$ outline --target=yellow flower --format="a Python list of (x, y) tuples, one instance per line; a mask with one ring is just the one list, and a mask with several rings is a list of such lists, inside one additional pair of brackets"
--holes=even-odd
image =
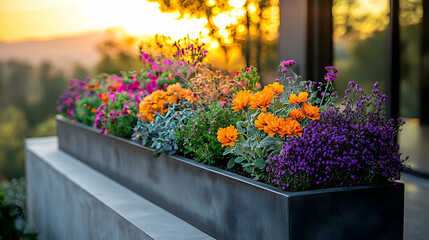
[(308, 93), (306, 92), (300, 92), (298, 96), (295, 94), (291, 94), (288, 101), (291, 104), (298, 104), (309, 101), (308, 97)]
[(217, 133), (217, 137), (218, 141), (222, 143), (221, 147), (228, 146), (229, 146), (233, 147), (235, 144), (235, 142), (238, 142), (237, 138), (238, 134), (240, 134), (234, 126), (230, 125), (229, 127), (223, 128), (219, 128), (218, 132)]
[(318, 113), (319, 108), (315, 106), (312, 106), (311, 103), (306, 104), (306, 103), (303, 104), (302, 110), (308, 118), (312, 120), (316, 120), (320, 118), (320, 116), (319, 111)]
[(243, 91), (239, 91), (233, 101), (233, 105), (234, 105), (231, 109), (235, 112), (239, 111), (245, 108), (249, 105), (251, 97), (251, 91), (249, 90), (241, 90)]
[(253, 95), (250, 99), (250, 108), (253, 109), (259, 109), (264, 112), (266, 111), (266, 107), (267, 107), (271, 106), (271, 102), (274, 97), (276, 96), (271, 89), (272, 88), (264, 88), (264, 90), (258, 92)]
[(289, 114), (291, 118), (296, 120), (300, 120), (304, 118), (305, 118), (306, 115), (301, 111), (298, 109), (294, 109), (290, 111), (289, 110)]
[(265, 86), (264, 90), (266, 88), (270, 88), (275, 95), (277, 95), (284, 92), (284, 85), (277, 83), (279, 82), (275, 82), (273, 83), (266, 86)]

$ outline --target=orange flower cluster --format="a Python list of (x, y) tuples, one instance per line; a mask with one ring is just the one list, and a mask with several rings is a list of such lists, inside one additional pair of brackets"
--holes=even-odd
[(297, 120), (297, 121), (301, 120), (307, 116), (304, 113), (298, 109), (294, 109), (290, 111), (289, 110), (289, 114), (291, 118)]
[(112, 91), (116, 91), (122, 83), (120, 82), (115, 83), (112, 81), (110, 85), (108, 87), (109, 90)]
[(310, 103), (304, 103), (302, 110), (307, 117), (312, 120), (316, 120), (320, 118), (319, 109), (318, 107), (310, 105), (312, 104)]
[(169, 109), (165, 107), (167, 103), (172, 104), (177, 102), (181, 99), (185, 99), (190, 102), (194, 102), (194, 93), (190, 89), (186, 89), (182, 88), (180, 84), (176, 83), (168, 86), (166, 91), (160, 90), (155, 91), (151, 94), (147, 96), (140, 102), (139, 107), (139, 113), (136, 115), (144, 121), (148, 120), (153, 122), (155, 114), (159, 113), (163, 115)]
[(237, 93), (233, 101), (233, 105), (234, 105), (231, 109), (235, 112), (239, 111), (245, 108), (250, 104), (250, 100), (252, 96), (250, 90), (242, 90)]
[(271, 89), (272, 92), (277, 96), (279, 94), (284, 92), (284, 85), (277, 83), (279, 82), (274, 82), (274, 83), (267, 85), (264, 89), (264, 91), (266, 87), (267, 88)]
[(109, 103), (109, 99), (107, 95), (105, 93), (101, 93), (100, 98), (103, 102), (104, 103), (106, 104)]
[(300, 125), (299, 122), (290, 118), (275, 117), (272, 113), (265, 114), (267, 113), (261, 113), (255, 121), (255, 126), (258, 127), (258, 130), (263, 130), (268, 133), (268, 135), (272, 137), (277, 133), (281, 136), (288, 136), (288, 137), (297, 135), (301, 135), (303, 129)]
[(195, 96), (195, 102), (198, 104), (211, 105), (217, 102), (224, 102), (231, 103), (233, 98), (234, 83), (234, 79), (229, 76), (224, 74), (220, 71), (214, 71), (210, 70), (208, 65), (199, 64), (197, 67), (197, 72), (199, 72), (194, 78), (189, 79), (189, 88), (194, 92)]
[(89, 84), (87, 87), (88, 90), (95, 90), (99, 88), (99, 83), (98, 82), (94, 84)]
[(240, 134), (234, 126), (230, 125), (229, 127), (223, 128), (219, 128), (218, 132), (217, 133), (217, 137), (218, 141), (222, 143), (221, 147), (228, 146), (229, 146), (233, 147), (235, 144), (235, 142), (238, 142), (237, 138), (238, 134)]
[(189, 101), (189, 102), (193, 102), (194, 100), (194, 93), (189, 89), (185, 89), (178, 83), (174, 83), (176, 84), (169, 85), (167, 88), (167, 102), (171, 104), (172, 104), (183, 98)]
[(150, 121), (154, 121), (154, 117), (156, 113), (160, 113), (163, 114), (167, 111), (165, 108), (165, 103), (167, 102), (167, 98), (166, 97), (167, 93), (165, 91), (161, 90), (156, 90), (158, 91), (155, 91), (151, 94), (147, 96), (140, 102), (139, 107), (139, 113), (136, 115), (144, 121), (148, 120)]
[(291, 94), (288, 101), (291, 104), (299, 104), (309, 101), (308, 97), (308, 93), (306, 92), (300, 92), (298, 96), (295, 94)]
[(271, 106), (271, 101), (278, 95), (273, 91), (273, 87), (271, 87), (268, 85), (261, 91), (257, 92), (251, 97), (250, 102), (250, 108), (253, 109), (259, 109), (264, 112), (265, 112), (267, 107)]
[[(95, 114), (96, 112), (96, 108), (94, 108), (87, 104), (83, 104), (83, 108), (84, 107), (91, 111), (91, 113)], [(83, 111), (82, 113), (84, 113)]]

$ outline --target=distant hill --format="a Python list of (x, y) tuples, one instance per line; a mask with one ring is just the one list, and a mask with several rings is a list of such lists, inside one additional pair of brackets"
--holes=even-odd
[(23, 61), (34, 65), (46, 60), (50, 62), (58, 68), (68, 71), (78, 62), (86, 67), (93, 67), (95, 63), (99, 60), (99, 55), (96, 50), (96, 45), (108, 37), (108, 34), (104, 32), (95, 32), (97, 33), (92, 33), (68, 37), (64, 37), (48, 40), (42, 40), (26, 41), (14, 43), (10, 43), (0, 42), (0, 61), (6, 61), (12, 59)]

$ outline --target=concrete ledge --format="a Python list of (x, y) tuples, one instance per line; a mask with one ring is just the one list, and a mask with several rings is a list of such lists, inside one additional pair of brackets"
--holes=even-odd
[(56, 136), (44, 138), (27, 139), (25, 143), (26, 147), (26, 164), (27, 200), (29, 220), (37, 229), (42, 239), (177, 239), (213, 239), (213, 238), (179, 218), (150, 202), (72, 157), (59, 150)]

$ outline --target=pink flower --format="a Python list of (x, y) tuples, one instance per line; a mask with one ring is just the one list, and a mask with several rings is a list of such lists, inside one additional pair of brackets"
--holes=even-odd
[(112, 91), (113, 92), (109, 92), (108, 98), (111, 100), (113, 101), (111, 102), (114, 102), (116, 98), (116, 94)]
[(152, 80), (156, 81), (158, 78), (158, 77), (155, 73), (151, 72), (149, 72), (148, 75), (149, 79)]
[(169, 66), (173, 63), (172, 62), (170, 59), (164, 59), (163, 61), (162, 59), (162, 64)]
[(158, 65), (154, 63), (152, 66), (152, 69), (155, 71), (159, 71), (160, 69)]
[(165, 71), (166, 70), (166, 66), (164, 65), (161, 66), (161, 71)]
[(75, 112), (73, 108), (68, 108), (67, 115), (67, 116), (71, 117), (74, 113)]

